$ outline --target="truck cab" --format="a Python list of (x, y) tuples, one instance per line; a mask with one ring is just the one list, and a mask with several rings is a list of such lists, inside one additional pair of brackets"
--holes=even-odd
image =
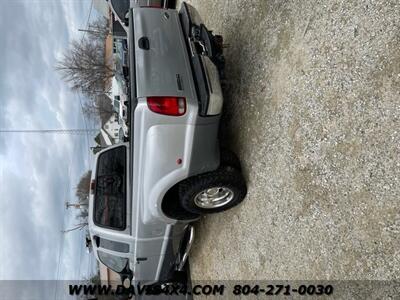
[[(143, 222), (138, 209), (137, 203), (133, 203), (131, 185), (131, 171), (130, 167), (131, 157), (129, 143), (123, 143), (108, 148), (98, 153), (95, 160), (95, 170), (92, 174), (91, 183), (91, 192), (89, 200), (89, 225), (94, 254), (100, 262), (123, 277), (135, 278), (137, 282), (153, 283), (174, 277), (174, 272), (182, 270), (187, 259), (187, 254), (193, 240), (193, 227), (186, 222), (179, 224), (169, 224), (162, 222), (153, 222), (147, 225)], [(163, 264), (164, 260), (169, 261), (167, 265)]]
[(134, 247), (134, 243), (131, 233), (130, 217), (128, 213), (130, 209), (129, 192), (127, 183), (129, 180), (128, 168), (129, 156), (128, 152), (129, 146), (127, 143), (108, 148), (97, 154), (95, 170), (92, 175), (91, 184), (91, 193), (89, 199), (89, 226), (94, 254), (99, 261), (115, 272), (130, 274), (129, 261), (130, 254)]

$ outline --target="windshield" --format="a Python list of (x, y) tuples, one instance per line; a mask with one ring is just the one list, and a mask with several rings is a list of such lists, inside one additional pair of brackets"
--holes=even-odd
[(128, 263), (128, 259), (116, 256), (100, 251), (98, 251), (98, 256), (101, 262), (106, 266), (115, 272), (120, 273), (124, 270)]
[(121, 146), (110, 150), (101, 154), (98, 159), (96, 178), (96, 184), (94, 202), (94, 223), (99, 226), (119, 230), (125, 230), (126, 226), (126, 146)]

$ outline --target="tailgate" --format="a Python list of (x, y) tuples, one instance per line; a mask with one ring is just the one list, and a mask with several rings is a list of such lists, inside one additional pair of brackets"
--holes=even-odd
[(189, 74), (190, 66), (186, 62), (187, 51), (184, 43), (182, 31), (177, 11), (153, 8), (138, 8), (133, 10), (135, 54), (136, 78), (137, 89), (136, 94), (137, 97), (157, 96), (185, 96), (185, 88), (189, 90)]

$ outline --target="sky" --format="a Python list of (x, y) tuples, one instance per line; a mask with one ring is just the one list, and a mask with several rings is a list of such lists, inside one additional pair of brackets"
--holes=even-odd
[[(62, 234), (61, 230), (70, 228), (78, 222), (74, 216), (74, 209), (65, 210), (65, 201), (75, 201), (74, 189), (81, 175), (91, 167), (91, 156), (88, 149), (88, 144), (93, 145), (93, 137), (49, 134), (13, 134), (0, 132), (0, 261), (0, 280), (26, 280), (75, 279), (88, 278), (94, 272), (96, 264), (94, 257), (86, 253), (83, 241), (84, 231)], [(70, 90), (67, 84), (63, 82), (54, 68), (57, 60), (68, 48), (72, 39), (80, 39), (82, 34), (78, 29), (86, 27), (89, 12), (92, 19), (97, 16), (89, 0), (0, 0), (0, 27), (2, 31), (0, 38), (0, 130), (21, 129), (62, 129), (85, 128), (78, 95)]]

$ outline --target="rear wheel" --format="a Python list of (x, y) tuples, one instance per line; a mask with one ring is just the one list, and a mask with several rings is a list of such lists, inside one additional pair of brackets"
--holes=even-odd
[(198, 216), (200, 215), (192, 213), (184, 209), (177, 200), (179, 197), (178, 191), (179, 189), (179, 185), (176, 185), (167, 192), (162, 203), (162, 209), (165, 214), (169, 217), (173, 219), (185, 221), (186, 220), (194, 220), (200, 217)]
[(242, 175), (238, 169), (222, 167), (216, 171), (204, 174), (187, 179), (179, 185), (179, 197), (181, 206), (187, 211), (196, 214), (217, 213), (231, 208), (242, 202), (246, 195), (247, 191), (246, 185)]

